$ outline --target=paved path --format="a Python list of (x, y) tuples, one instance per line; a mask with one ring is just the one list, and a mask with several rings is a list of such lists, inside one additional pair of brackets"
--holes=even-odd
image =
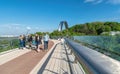
[[(73, 70), (74, 70), (74, 74), (84, 74), (82, 68), (76, 63), (70, 62), (70, 61), (74, 61), (74, 57), (72, 55), (68, 55), (67, 57), (66, 53), (65, 48), (60, 42), (61, 41), (53, 40), (51, 42), (50, 40), (49, 47), (50, 50), (49, 50), (45, 52), (41, 51), (38, 54), (36, 51), (32, 50), (33, 51), (29, 50), (16, 50), (12, 52), (4, 54), (5, 55), (0, 55), (0, 58), (2, 63), (0, 63), (0, 74), (71, 74), (70, 67), (70, 63)], [(70, 58), (69, 62), (68, 61), (68, 57)], [(69, 54), (69, 51), (68, 52)]]
[[(2, 55), (0, 56), (2, 59), (5, 58), (5, 59), (9, 58), (13, 57), (12, 59), (8, 60), (10, 61), (6, 60), (6, 62), (1, 63), (0, 68), (0, 74), (29, 74), (30, 72), (36, 65), (44, 56), (47, 52), (43, 51), (45, 52), (42, 51), (38, 53), (35, 51), (34, 50), (27, 52), (25, 54), (25, 52), (21, 54), (19, 52), (20, 55), (18, 56), (15, 55), (18, 55), (18, 53), (14, 54), (11, 52), (11, 53), (12, 54), (8, 56), (10, 57), (3, 56), (5, 57), (1, 57), (4, 55)], [(53, 45), (54, 43), (51, 41), (50, 40), (48, 48), (50, 49)], [(19, 50), (20, 52), (25, 50)], [(17, 56), (16, 57), (14, 57), (12, 56)], [(5, 55), (7, 55), (6, 53)], [(9, 54), (8, 52), (9, 55), (10, 53)]]
[(7, 62), (20, 56), (26, 53), (32, 51), (30, 50), (25, 50), (13, 49), (14, 50), (10, 50), (10, 52), (6, 52), (0, 55), (0, 65), (1, 65)]

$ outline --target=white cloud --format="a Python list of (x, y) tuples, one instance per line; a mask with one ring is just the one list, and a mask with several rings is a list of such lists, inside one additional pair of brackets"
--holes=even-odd
[(113, 21), (115, 21), (120, 20), (120, 18), (118, 17), (114, 17), (110, 19)]
[(103, 2), (103, 0), (98, 0), (98, 2), (97, 0), (95, 4), (98, 4)]
[(35, 27), (35, 29), (40, 29), (37, 27)]
[(99, 19), (99, 21), (119, 21), (120, 19), (120, 17), (109, 17), (111, 18), (107, 18)]
[(32, 28), (28, 26), (28, 27), (25, 28), (28, 30), (30, 30)]
[(120, 4), (120, 0), (107, 0), (107, 3), (116, 4)]
[[(45, 30), (45, 29), (39, 26), (37, 26), (37, 27), (33, 25), (33, 26), (22, 24), (17, 24), (11, 23), (13, 24), (0, 24), (0, 29), (1, 27), (0, 31), (0, 35), (7, 35), (5, 34), (12, 35), (17, 35), (30, 33), (34, 33), (39, 31), (44, 32)], [(48, 29), (48, 31), (49, 31), (49, 30)]]
[(84, 3), (89, 3), (98, 4), (104, 1), (102, 0), (85, 0)]
[(120, 4), (120, 0), (84, 0), (84, 3), (88, 3), (97, 4), (105, 2), (105, 3), (116, 4)]
[[(0, 25), (1, 29), (0, 30), (0, 35), (3, 34), (1, 35), (8, 34), (13, 35), (17, 35), (26, 33), (27, 29), (26, 31), (26, 25), (19, 24), (15, 24), (13, 23), (11, 24), (4, 24)], [(30, 27), (29, 26), (29, 28), (30, 28)]]
[(94, 2), (96, 0), (86, 0), (83, 2), (87, 3), (90, 2)]
[(15, 29), (20, 29), (20, 27), (15, 27)]

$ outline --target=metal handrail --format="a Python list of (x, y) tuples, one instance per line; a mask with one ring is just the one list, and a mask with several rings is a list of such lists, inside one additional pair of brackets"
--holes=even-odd
[(75, 57), (79, 63), (80, 63), (87, 74), (119, 74), (120, 72), (120, 62), (113, 59), (104, 55), (105, 54), (102, 54), (96, 51), (81, 45), (78, 43), (74, 42), (69, 39), (66, 38), (65, 40), (68, 46), (72, 51), (74, 53)]

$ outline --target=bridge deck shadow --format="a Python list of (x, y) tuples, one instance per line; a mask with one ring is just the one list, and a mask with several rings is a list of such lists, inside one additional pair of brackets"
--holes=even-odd
[[(79, 65), (75, 63), (74, 62), (74, 57), (71, 56), (73, 55), (68, 54), (67, 56), (66, 51), (66, 47), (65, 49), (64, 45), (61, 45), (60, 43), (56, 45), (47, 58), (45, 62), (44, 62), (42, 66), (39, 70), (37, 74), (71, 74), (71, 73), (70, 69), (71, 71), (69, 63), (70, 64), (71, 64), (74, 69), (74, 74), (78, 74), (78, 72), (79, 71), (80, 74), (83, 74), (80, 69), (81, 68), (78, 69), (78, 67)], [(68, 60), (68, 56), (67, 58), (68, 55), (71, 59), (72, 60)], [(77, 71), (75, 70), (79, 70)]]
[(65, 50), (64, 50), (62, 45), (61, 44), (57, 44), (56, 46), (52, 51), (45, 62), (42, 66), (38, 73), (38, 74), (42, 74), (40, 73), (45, 74), (52, 74), (50, 73), (55, 74), (70, 74), (70, 68), (69, 70), (68, 60), (65, 53)]

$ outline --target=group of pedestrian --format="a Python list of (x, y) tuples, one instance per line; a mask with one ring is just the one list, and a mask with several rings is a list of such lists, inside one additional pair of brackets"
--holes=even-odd
[[(47, 50), (48, 49), (49, 35), (47, 33), (44, 36), (41, 36), (41, 35), (35, 34), (35, 36), (33, 36), (31, 34), (26, 37), (25, 35), (21, 35), (19, 36), (19, 43), (20, 43), (20, 47), (19, 47), (20, 49), (25, 49), (26, 48), (26, 42), (28, 44), (28, 47), (29, 49), (32, 49), (34, 46), (38, 53), (40, 51), (40, 48), (42, 44), (44, 44), (44, 50)], [(42, 42), (42, 40), (44, 41)], [(44, 43), (43, 43), (44, 42)]]

